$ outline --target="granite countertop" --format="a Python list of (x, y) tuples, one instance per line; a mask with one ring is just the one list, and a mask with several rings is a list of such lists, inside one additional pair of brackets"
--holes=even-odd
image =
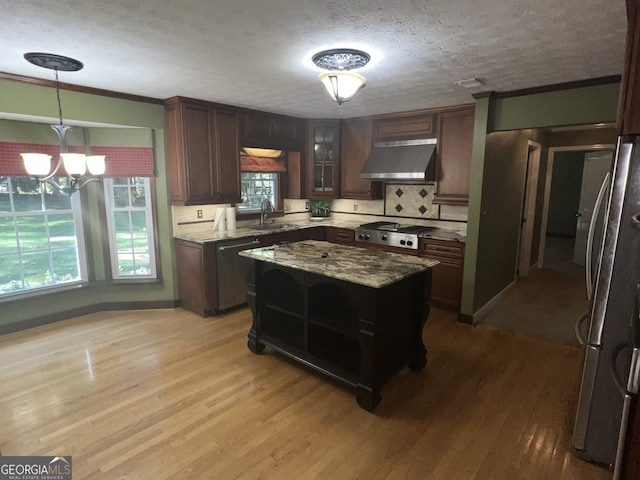
[[(329, 226), (356, 230), (363, 222), (356, 222), (333, 219), (330, 217), (318, 222), (312, 221), (289, 223), (272, 223), (261, 226), (240, 227), (235, 230), (228, 230), (223, 232), (207, 230), (197, 232), (174, 235), (178, 239), (200, 243), (216, 242), (247, 237), (253, 237), (280, 232), (284, 232), (320, 226)], [(420, 234), (421, 237), (441, 240), (465, 242), (465, 236), (459, 234), (457, 230), (438, 228), (426, 234)]]
[(438, 264), (438, 260), (341, 245), (320, 241), (309, 240), (242, 251), (238, 255), (249, 258), (276, 264), (349, 282), (375, 288), (380, 288), (394, 283), (414, 274), (427, 270)]

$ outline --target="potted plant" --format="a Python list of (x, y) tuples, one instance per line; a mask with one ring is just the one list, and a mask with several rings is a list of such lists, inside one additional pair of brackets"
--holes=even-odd
[(331, 202), (326, 200), (310, 200), (310, 209), (312, 218), (325, 218), (330, 216), (331, 208)]

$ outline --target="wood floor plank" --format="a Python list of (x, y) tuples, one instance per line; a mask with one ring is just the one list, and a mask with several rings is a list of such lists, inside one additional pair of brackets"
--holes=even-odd
[(497, 330), (460, 324), (453, 314), (434, 309), (423, 333), (429, 352), (429, 364), (419, 373), (402, 370), (382, 389), (382, 402), (373, 414), (358, 408), (353, 390), (268, 349), (261, 356), (251, 353), (245, 344), (252, 317), (246, 308), (216, 317), (203, 318), (181, 309), (121, 312), (103, 312), (0, 337), (0, 449), (4, 455), (73, 455), (74, 479), (294, 479), (539, 480), (603, 480), (611, 478), (611, 470), (579, 460), (570, 453), (570, 439), (579, 386), (582, 352), (578, 348)]

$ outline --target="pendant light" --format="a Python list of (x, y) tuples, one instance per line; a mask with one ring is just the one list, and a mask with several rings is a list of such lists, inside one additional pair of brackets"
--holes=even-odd
[[(72, 58), (46, 53), (32, 52), (24, 54), (24, 59), (37, 66), (54, 70), (55, 74), (57, 104), (58, 108), (59, 123), (51, 126), (58, 136), (60, 147), (60, 154), (55, 167), (51, 171), (51, 155), (40, 153), (21, 153), (27, 173), (41, 182), (45, 182), (70, 195), (82, 188), (89, 182), (97, 180), (105, 171), (105, 155), (93, 155), (89, 156), (79, 153), (69, 153), (67, 147), (67, 134), (73, 128), (63, 124), (62, 110), (60, 98), (60, 85), (57, 71), (80, 71), (84, 65), (79, 61)], [(67, 174), (68, 180), (68, 186), (64, 187), (60, 186), (54, 179), (63, 165)]]
[(354, 97), (357, 92), (366, 85), (366, 79), (360, 75), (349, 71), (360, 68), (366, 65), (370, 59), (370, 55), (363, 51), (351, 49), (332, 49), (316, 53), (312, 58), (313, 64), (328, 71), (320, 74), (319, 79), (324, 85), (331, 97), (340, 105)]

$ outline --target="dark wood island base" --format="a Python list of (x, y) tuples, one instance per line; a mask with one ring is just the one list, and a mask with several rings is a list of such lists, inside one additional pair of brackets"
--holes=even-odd
[(323, 373), (355, 388), (358, 405), (371, 412), (381, 401), (381, 388), (390, 377), (406, 366), (415, 371), (421, 371), (427, 364), (427, 351), (422, 340), (422, 331), (429, 314), (428, 297), (431, 285), (431, 268), (419, 271), (388, 285), (377, 288), (251, 258), (247, 262), (248, 302), (253, 314), (253, 323), (248, 335), (248, 349), (257, 354), (262, 353), (267, 346)]

